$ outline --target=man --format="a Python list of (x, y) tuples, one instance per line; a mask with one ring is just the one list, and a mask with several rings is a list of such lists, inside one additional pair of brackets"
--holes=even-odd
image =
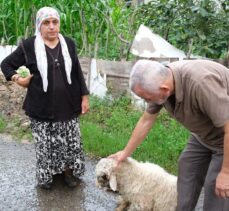
[(215, 62), (204, 60), (190, 60), (174, 62), (166, 66), (154, 61), (144, 60), (139, 60), (133, 67), (130, 78), (130, 89), (149, 104), (139, 120), (134, 130), (128, 143), (124, 149), (110, 156), (117, 160), (117, 165), (133, 153), (136, 148), (144, 139), (153, 125), (160, 110), (163, 106), (167, 110), (170, 115), (186, 127), (192, 133), (186, 147), (181, 155), (179, 160), (178, 183), (178, 202), (177, 211), (192, 211), (195, 207), (199, 197), (202, 187), (204, 186), (204, 211), (229, 211), (229, 110), (229, 69)]

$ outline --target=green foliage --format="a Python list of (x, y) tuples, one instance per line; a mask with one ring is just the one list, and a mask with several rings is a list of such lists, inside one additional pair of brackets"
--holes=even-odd
[(161, 35), (172, 44), (189, 54), (192, 53), (202, 56), (213, 58), (225, 57), (229, 46), (229, 3), (225, 0), (220, 1), (210, 0), (189, 1), (183, 0), (152, 0), (147, 4), (136, 7), (127, 7), (124, 0), (81, 0), (77, 1), (71, 0), (40, 0), (42, 1), (34, 0), (9, 0), (11, 1), (2, 0), (0, 3), (1, 10), (0, 21), (0, 37), (3, 43), (15, 44), (19, 40), (33, 35), (35, 30), (34, 23), (37, 10), (44, 6), (51, 6), (57, 9), (61, 15), (61, 32), (65, 35), (73, 37), (77, 43), (79, 55), (111, 59), (129, 58), (129, 48), (136, 32), (138, 28), (142, 23), (149, 27), (155, 32)]
[(16, 140), (21, 141), (19, 140), (25, 139), (31, 141), (32, 141), (32, 133), (30, 128), (25, 129), (21, 128), (21, 119), (20, 121), (19, 117), (15, 117), (11, 118), (8, 122), (7, 127), (5, 131), (5, 133), (8, 133), (12, 135), (15, 139)]
[(18, 68), (17, 73), (23, 78), (27, 77), (27, 75), (28, 77), (30, 73), (29, 69), (24, 66), (22, 66)]
[[(104, 157), (123, 149), (129, 140), (131, 133), (141, 115), (142, 111), (136, 110), (131, 104), (131, 100), (127, 97), (124, 96), (118, 99), (112, 100), (107, 98), (102, 100), (95, 97), (90, 98), (90, 103), (91, 109), (89, 113), (81, 118), (81, 130), (84, 141), (84, 147), (86, 152), (94, 154), (94, 155)], [(143, 142), (134, 153), (132, 156), (138, 160), (154, 162), (159, 164), (167, 169), (167, 170), (176, 174), (177, 170), (177, 162), (179, 155), (183, 149), (187, 138), (188, 138), (189, 134), (185, 129), (174, 120), (169, 117), (166, 112), (162, 111), (152, 131), (151, 131)]]
[(128, 40), (131, 40), (134, 34), (130, 33), (129, 21), (131, 12), (131, 9), (128, 9), (123, 1), (109, 0), (103, 0), (99, 1), (95, 0), (81, 0), (77, 1), (71, 0), (61, 0), (53, 1), (55, 0), (40, 1), (34, 0), (30, 1), (26, 0), (13, 0), (9, 1), (1, 0), (0, 5), (2, 12), (0, 16), (0, 38), (2, 38), (2, 44), (15, 44), (22, 38), (26, 38), (33, 35), (35, 31), (35, 16), (38, 9), (44, 6), (50, 6), (56, 8), (59, 12), (61, 16), (61, 31), (64, 35), (73, 37), (77, 44), (79, 54), (89, 56), (104, 58), (116, 58), (121, 59), (126, 53), (129, 42), (123, 44), (123, 42), (117, 36), (124, 37)]
[(122, 97), (112, 100), (108, 98), (105, 98), (102, 100), (96, 97), (91, 97), (91, 99), (90, 106), (91, 104), (90, 113), (85, 118), (89, 121), (93, 123), (98, 123), (101, 127), (106, 129), (106, 132), (112, 132), (116, 131), (116, 133), (119, 133), (120, 128), (124, 128), (122, 129), (127, 131), (126, 132), (132, 129), (140, 115), (134, 108), (131, 104), (131, 100), (127, 97), (123, 96)]
[(140, 23), (142, 22), (153, 29), (153, 31), (161, 35), (172, 44), (188, 53), (192, 53), (198, 55), (213, 58), (225, 57), (229, 44), (229, 32), (228, 34), (229, 20), (228, 1), (224, 1), (220, 4), (213, 0), (188, 1), (182, 0), (171, 0), (173, 1), (162, 0), (158, 1), (154, 0), (148, 4), (141, 7), (138, 12), (137, 19)]
[(177, 164), (178, 158), (184, 147), (189, 135), (188, 131), (182, 126), (173, 119), (172, 119), (164, 112), (162, 112), (153, 128), (143, 143), (139, 147), (135, 153), (134, 157), (140, 158), (144, 161), (150, 161), (159, 164), (167, 169), (167, 170), (176, 174), (177, 168)]
[(7, 117), (3, 115), (0, 114), (0, 133), (2, 133), (10, 135), (16, 140), (21, 141), (19, 140), (25, 139), (31, 141), (32, 141), (32, 137), (31, 130), (30, 128), (22, 128), (21, 125), (21, 121), (19, 117), (17, 116), (9, 117), (8, 115)]

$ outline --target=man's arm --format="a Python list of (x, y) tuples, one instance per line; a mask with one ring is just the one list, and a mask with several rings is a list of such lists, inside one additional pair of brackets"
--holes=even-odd
[(148, 112), (144, 112), (140, 119), (139, 120), (134, 130), (133, 131), (129, 141), (124, 150), (118, 152), (109, 156), (111, 158), (115, 158), (117, 161), (117, 165), (131, 155), (137, 147), (139, 145), (140, 145), (145, 138), (152, 127), (155, 121), (158, 114), (149, 114)]
[(215, 190), (217, 195), (224, 198), (227, 197), (229, 197), (229, 122), (224, 125), (224, 151), (223, 162), (221, 170), (218, 175), (216, 179), (216, 188)]

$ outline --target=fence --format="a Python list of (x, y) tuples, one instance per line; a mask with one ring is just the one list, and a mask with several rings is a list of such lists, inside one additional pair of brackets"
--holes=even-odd
[[(129, 75), (132, 67), (135, 61), (117, 61), (97, 60), (97, 72), (101, 74), (101, 75), (105, 80), (108, 88), (108, 92), (112, 94), (112, 96), (116, 97), (126, 93), (130, 93), (129, 86)], [(10, 115), (14, 113), (22, 112), (21, 108), (24, 98), (26, 90), (11, 82), (6, 82), (3, 75), (0, 70), (0, 109), (2, 114)], [(90, 81), (91, 59), (89, 58), (79, 58), (80, 63), (88, 86), (89, 86)], [(165, 63), (179, 60), (177, 58), (156, 58), (152, 59), (160, 62)], [(214, 60), (222, 64), (227, 65), (226, 60)]]
[[(136, 61), (110, 61), (98, 59), (97, 62), (97, 72), (106, 80), (106, 84), (108, 89), (108, 92), (112, 94), (115, 97), (130, 92), (129, 87), (129, 78), (130, 72), (132, 67)], [(80, 58), (79, 60), (88, 86), (90, 89), (90, 81), (91, 59), (89, 58)], [(157, 61), (161, 63), (168, 63), (172, 62), (177, 61), (180, 59), (178, 58), (172, 57), (174, 58), (152, 58), (151, 60)], [(228, 60), (218, 59), (217, 60), (213, 60), (220, 63), (228, 67), (229, 65)]]

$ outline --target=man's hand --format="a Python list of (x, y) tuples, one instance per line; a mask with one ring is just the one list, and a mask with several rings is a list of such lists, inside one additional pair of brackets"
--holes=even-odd
[(227, 173), (221, 171), (218, 175), (216, 179), (216, 190), (215, 188), (216, 193), (219, 197), (223, 197), (224, 198), (229, 197), (229, 172)]
[(121, 151), (119, 151), (114, 154), (113, 154), (109, 156), (108, 157), (108, 158), (112, 158), (116, 160), (117, 161), (116, 168), (118, 168), (121, 162), (125, 160), (126, 160), (126, 159), (129, 155), (123, 150)]

